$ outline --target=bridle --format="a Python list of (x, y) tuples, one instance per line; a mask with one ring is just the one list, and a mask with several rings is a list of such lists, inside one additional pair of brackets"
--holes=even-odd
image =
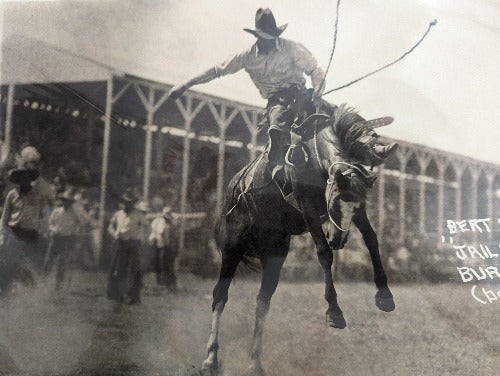
[[(362, 170), (357, 166), (353, 164), (343, 161), (334, 161), (329, 167), (327, 171), (328, 175), (327, 186), (331, 186), (335, 181), (332, 174), (332, 170), (334, 166), (339, 164), (344, 165), (349, 167), (345, 172), (344, 170), (343, 175), (347, 175), (354, 171), (364, 174)], [(350, 226), (352, 222), (352, 216), (347, 229), (343, 228), (335, 222), (335, 221), (331, 216), (330, 212), (328, 209), (328, 204), (332, 198), (333, 191), (330, 187), (329, 194), (327, 200), (327, 212), (329, 219), (336, 228), (340, 231), (344, 232), (348, 232)], [(318, 165), (321, 167), (321, 160), (317, 143), (318, 123), (319, 122), (315, 122), (314, 128), (313, 143)]]

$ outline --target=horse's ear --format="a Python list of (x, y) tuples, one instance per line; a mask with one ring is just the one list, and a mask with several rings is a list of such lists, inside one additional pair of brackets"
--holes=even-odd
[(339, 189), (342, 190), (347, 190), (349, 187), (349, 179), (343, 175), (342, 171), (339, 169), (337, 169), (335, 173), (334, 178), (336, 182)]

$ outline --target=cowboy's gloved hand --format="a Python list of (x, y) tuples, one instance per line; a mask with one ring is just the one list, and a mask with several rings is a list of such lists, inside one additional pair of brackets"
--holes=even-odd
[(320, 108), (322, 103), (322, 99), (321, 96), (324, 91), (325, 87), (325, 83), (323, 82), (321, 86), (322, 87), (314, 88), (314, 90), (312, 96), (312, 100), (315, 107), (318, 109)]
[(312, 100), (315, 108), (316, 108), (316, 112), (319, 113), (321, 109), (322, 103), (322, 98), (313, 94)]
[(183, 84), (175, 86), (170, 90), (168, 98), (169, 99), (175, 100), (181, 97), (187, 89), (187, 87)]

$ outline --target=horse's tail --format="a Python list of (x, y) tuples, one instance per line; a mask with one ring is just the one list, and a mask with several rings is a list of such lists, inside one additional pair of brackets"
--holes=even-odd
[(247, 255), (243, 255), (241, 261), (242, 268), (244, 272), (253, 273), (251, 274), (256, 273), (261, 271), (262, 269), (261, 265), (258, 259)]
[[(234, 231), (245, 231), (247, 218), (237, 216), (242, 222), (234, 228), (230, 225), (231, 229), (228, 228), (228, 221), (238, 220), (232, 216), (229, 218), (222, 214), (216, 222), (214, 229), (214, 233), (218, 251), (222, 258), (224, 258), (226, 252), (240, 252), (240, 271), (246, 274), (257, 272), (262, 269), (258, 260), (252, 252), (252, 249), (249, 242), (245, 240), (242, 240), (241, 233), (238, 234)], [(225, 247), (235, 236), (240, 238), (240, 247), (244, 247), (244, 249), (231, 247)]]

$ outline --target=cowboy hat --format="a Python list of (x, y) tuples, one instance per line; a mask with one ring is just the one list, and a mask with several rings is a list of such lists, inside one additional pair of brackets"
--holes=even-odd
[(172, 208), (170, 206), (166, 206), (162, 209), (161, 214), (163, 217), (172, 218)]
[(58, 198), (64, 201), (75, 201), (75, 198), (71, 191), (67, 190), (62, 193), (58, 195)]
[(252, 34), (258, 37), (266, 39), (273, 39), (279, 36), (287, 28), (287, 24), (282, 25), (277, 28), (276, 22), (274, 16), (272, 12), (269, 8), (259, 8), (256, 13), (255, 20), (255, 30), (253, 29), (244, 28), (243, 30)]
[(9, 179), (12, 183), (16, 184), (20, 184), (25, 180), (23, 179), (27, 178), (31, 181), (32, 181), (36, 180), (39, 176), (39, 174), (37, 170), (31, 169), (19, 168), (17, 169), (11, 170), (9, 174)]
[(131, 190), (127, 189), (120, 197), (119, 200), (123, 203), (127, 204), (128, 203), (134, 203), (138, 200), (137, 199), (133, 193), (132, 194)]
[(139, 201), (135, 206), (136, 209), (142, 212), (149, 212), (150, 210), (149, 204), (148, 203), (144, 201)]

